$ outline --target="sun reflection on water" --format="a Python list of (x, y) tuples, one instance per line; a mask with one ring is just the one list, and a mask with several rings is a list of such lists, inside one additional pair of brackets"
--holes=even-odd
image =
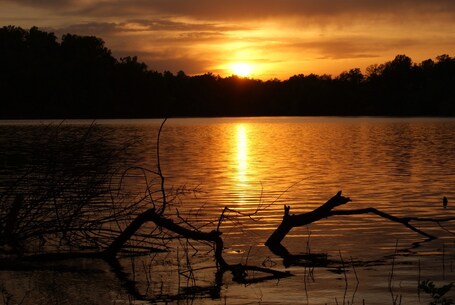
[(237, 143), (236, 147), (237, 147), (236, 161), (237, 165), (237, 174), (236, 178), (238, 182), (239, 186), (246, 186), (248, 181), (247, 176), (247, 172), (249, 164), (248, 163), (248, 144), (247, 127), (243, 124), (239, 124), (237, 127), (236, 141)]

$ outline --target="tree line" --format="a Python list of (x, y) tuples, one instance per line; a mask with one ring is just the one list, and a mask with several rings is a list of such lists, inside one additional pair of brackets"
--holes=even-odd
[(369, 66), (364, 73), (358, 68), (350, 69), (335, 77), (329, 75), (301, 74), (295, 75), (286, 80), (271, 79), (266, 81), (235, 76), (223, 77), (209, 73), (201, 75), (190, 76), (181, 71), (175, 74), (168, 71), (160, 72), (150, 69), (134, 55), (116, 59), (100, 37), (65, 34), (59, 40), (54, 33), (43, 31), (34, 26), (28, 30), (13, 26), (5, 26), (0, 29), (0, 118), (109, 118), (168, 117), (293, 115), (297, 116), (316, 115), (380, 115), (403, 116), (455, 116), (455, 58), (445, 54), (415, 64), (410, 57), (401, 54), (386, 63)]

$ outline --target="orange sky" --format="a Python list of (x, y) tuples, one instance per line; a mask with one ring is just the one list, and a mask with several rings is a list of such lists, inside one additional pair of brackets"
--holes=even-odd
[(397, 54), (406, 54), (417, 62), (443, 54), (455, 55), (455, 1), (451, 0), (287, 0), (85, 0), (0, 0), (0, 25), (14, 25), (28, 28), (35, 25), (44, 30), (54, 32), (59, 36), (65, 33), (97, 36), (103, 38), (116, 57), (137, 55), (152, 70), (176, 72), (182, 70), (191, 75), (210, 72), (224, 76), (231, 75), (235, 66), (241, 64), (247, 65), (252, 77), (263, 79), (279, 78), (284, 79), (295, 74), (330, 74), (334, 76), (347, 69), (358, 67), (363, 71), (368, 65), (392, 60)]

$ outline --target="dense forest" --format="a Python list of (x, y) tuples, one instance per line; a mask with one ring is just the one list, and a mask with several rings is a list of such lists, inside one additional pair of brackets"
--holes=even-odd
[(118, 118), (199, 116), (348, 115), (440, 116), (455, 116), (455, 58), (445, 54), (415, 64), (407, 55), (398, 55), (389, 62), (369, 66), (364, 73), (357, 67), (334, 77), (327, 75), (295, 75), (286, 80), (269, 80), (265, 81), (235, 76), (222, 77), (208, 73), (203, 75), (189, 76), (182, 71), (176, 74), (166, 71), (162, 73), (149, 68), (135, 56), (116, 59), (105, 45), (103, 40), (97, 37), (67, 34), (58, 39), (54, 33), (42, 31), (35, 26), (28, 30), (13, 26), (0, 27), (0, 119), (49, 118)]

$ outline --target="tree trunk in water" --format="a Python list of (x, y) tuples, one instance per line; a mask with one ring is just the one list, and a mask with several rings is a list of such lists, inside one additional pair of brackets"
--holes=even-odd
[(183, 238), (213, 242), (215, 246), (215, 255), (217, 262), (223, 267), (227, 265), (222, 256), (223, 245), (223, 241), (221, 237), (221, 232), (214, 230), (210, 232), (204, 232), (196, 230), (190, 230), (175, 223), (170, 219), (166, 218), (154, 210), (156, 209), (148, 209), (136, 217), (125, 229), (111, 244), (104, 252), (105, 257), (115, 257), (125, 244), (142, 226), (144, 224), (148, 222), (152, 222), (161, 227), (171, 231)]
[(296, 215), (290, 214), (290, 206), (284, 206), (284, 213), (283, 220), (277, 228), (268, 239), (265, 244), (267, 246), (275, 253), (274, 249), (278, 250), (278, 249), (282, 248), (281, 242), (290, 231), (292, 228), (306, 225), (324, 218), (331, 216), (330, 213), (332, 209), (338, 206), (345, 204), (352, 200), (348, 197), (341, 196), (341, 190), (335, 196), (330, 199), (325, 203), (319, 207), (312, 211), (307, 213)]

